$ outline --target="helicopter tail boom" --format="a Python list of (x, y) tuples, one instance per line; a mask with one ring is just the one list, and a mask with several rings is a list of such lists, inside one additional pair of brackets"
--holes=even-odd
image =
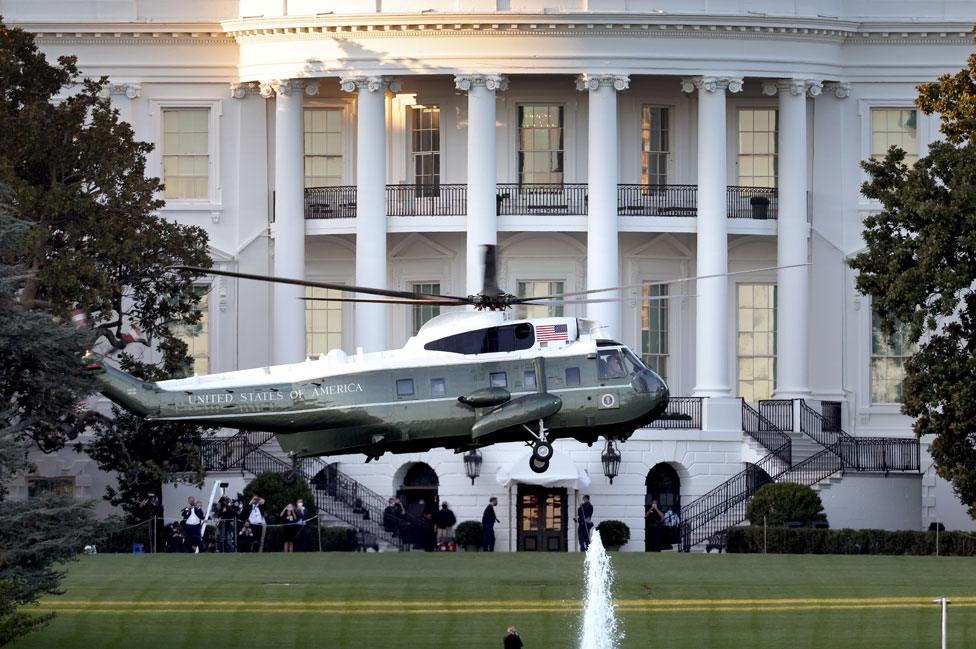
[(100, 392), (117, 404), (136, 415), (143, 416), (158, 414), (160, 409), (160, 399), (156, 388), (154, 384), (141, 380), (106, 363), (103, 358), (93, 355), (89, 367), (97, 372), (97, 379), (102, 385)]

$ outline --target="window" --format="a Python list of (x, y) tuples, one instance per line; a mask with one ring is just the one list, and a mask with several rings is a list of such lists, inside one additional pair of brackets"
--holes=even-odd
[[(441, 307), (436, 305), (413, 305), (413, 333), (416, 334), (425, 323), (432, 318), (439, 315)], [(432, 295), (440, 295), (440, 283), (412, 283), (411, 290), (416, 293), (420, 293)]]
[[(305, 304), (306, 322), (306, 356), (315, 356), (326, 353), (333, 349), (340, 349), (342, 345), (342, 302), (306, 300)], [(315, 298), (334, 298), (341, 297), (342, 292), (338, 290), (313, 287), (306, 287), (305, 292), (306, 297)]]
[(775, 349), (776, 339), (775, 284), (737, 284), (738, 308), (737, 359), (738, 381), (738, 395), (747, 401), (756, 401), (771, 398), (775, 387)]
[(165, 185), (164, 199), (177, 199), (204, 200), (209, 199), (209, 108), (168, 108), (162, 110), (163, 120), (163, 143), (162, 147), (163, 181)]
[(764, 187), (776, 187), (777, 163), (777, 111), (773, 109), (740, 109), (738, 115), (739, 146), (738, 151), (738, 182), (739, 186)]
[(398, 397), (414, 396), (414, 384), (412, 379), (400, 379), (396, 381), (396, 393)]
[(533, 390), (537, 389), (537, 385), (536, 374), (534, 370), (528, 370), (523, 372), (523, 385), (525, 389), (529, 389)]
[(504, 372), (493, 372), (495, 373), (490, 373), (489, 378), (491, 387), (499, 387), (503, 388), (507, 387), (507, 374)]
[(881, 318), (876, 309), (872, 308), (871, 349), (871, 403), (901, 403), (903, 399), (903, 386), (905, 375), (905, 362), (913, 350), (908, 338), (908, 326), (898, 321), (894, 335), (890, 340), (881, 330)]
[(421, 196), (437, 196), (440, 180), (440, 106), (415, 105), (410, 108), (412, 133), (411, 146), (415, 189)]
[(432, 378), (430, 381), (430, 386), (431, 396), (435, 397), (444, 396), (446, 395), (446, 384), (444, 378)]
[(669, 289), (667, 285), (645, 284), (642, 289), (641, 334), (641, 358), (645, 365), (654, 371), (666, 381), (668, 376), (669, 336), (669, 302), (667, 298)]
[(75, 494), (75, 476), (61, 476), (57, 477), (27, 477), (28, 497), (29, 499), (51, 496), (73, 498)]
[(518, 171), (520, 184), (562, 184), (564, 180), (564, 137), (563, 133), (564, 109), (561, 105), (520, 105), (518, 109)]
[(644, 105), (642, 112), (641, 139), (641, 185), (666, 185), (668, 181), (669, 137), (669, 109), (665, 107), (659, 107)]
[(569, 367), (565, 369), (565, 380), (566, 386), (579, 386), (581, 383), (581, 378), (580, 369), (577, 367)]
[(530, 348), (534, 345), (535, 339), (532, 325), (525, 323), (520, 323), (465, 332), (429, 342), (423, 347), (427, 350), (465, 354), (475, 354), (516, 351)]
[[(552, 295), (558, 295), (564, 293), (564, 281), (559, 281), (543, 280), (539, 281), (517, 281), (517, 297), (542, 297)], [(565, 308), (561, 305), (539, 305), (537, 306), (516, 306), (515, 318), (520, 319), (555, 317), (563, 317)]]
[(198, 323), (191, 325), (183, 324), (175, 325), (172, 331), (175, 336), (186, 344), (188, 348), (188, 353), (192, 361), (193, 374), (200, 376), (209, 374), (209, 313), (208, 296), (209, 286), (195, 286), (193, 290), (200, 295), (200, 300), (193, 308), (194, 312), (200, 313), (200, 319)]
[(304, 110), (304, 165), (305, 187), (339, 186), (343, 184), (342, 115), (342, 108), (317, 108)]
[(913, 164), (918, 158), (917, 123), (917, 110), (908, 108), (872, 108), (871, 113), (871, 158), (877, 160), (883, 159), (891, 146), (898, 146), (906, 152), (905, 162), (909, 165)]
[(599, 379), (616, 379), (623, 378), (629, 375), (629, 371), (619, 350), (613, 349), (601, 350), (598, 352), (599, 368)]

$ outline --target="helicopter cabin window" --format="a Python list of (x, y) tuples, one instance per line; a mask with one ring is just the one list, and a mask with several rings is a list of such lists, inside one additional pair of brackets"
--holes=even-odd
[(569, 367), (565, 369), (565, 382), (566, 386), (579, 386), (581, 383), (581, 378), (580, 369), (577, 367)]
[(194, 290), (200, 297), (199, 302), (193, 306), (193, 311), (200, 314), (200, 320), (195, 324), (185, 324), (175, 325), (172, 330), (175, 336), (188, 346), (188, 354), (192, 360), (192, 367), (193, 375), (200, 376), (208, 374), (209, 370), (209, 321), (208, 298), (209, 286), (198, 286), (194, 286)]
[(497, 387), (506, 388), (508, 384), (507, 383), (507, 374), (504, 372), (496, 372), (494, 373), (490, 373), (489, 378), (491, 387)]
[(430, 391), (432, 397), (446, 396), (446, 386), (445, 379), (441, 378), (432, 378), (430, 381)]
[(614, 379), (627, 377), (629, 373), (627, 369), (627, 365), (619, 350), (615, 349), (599, 350), (599, 378), (604, 379)]
[(537, 389), (537, 385), (536, 374), (534, 370), (528, 370), (524, 372), (523, 379), (523, 384), (525, 389)]
[(396, 381), (396, 393), (398, 397), (406, 397), (414, 395), (414, 384), (412, 379), (400, 379)]
[(429, 342), (425, 344), (424, 349), (432, 351), (440, 351), (469, 355), (476, 354), (518, 351), (531, 348), (535, 341), (534, 331), (532, 325), (528, 323), (519, 323), (464, 332)]

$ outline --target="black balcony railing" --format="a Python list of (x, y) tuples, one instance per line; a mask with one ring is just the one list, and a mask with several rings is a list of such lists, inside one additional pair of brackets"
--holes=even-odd
[(496, 200), (497, 214), (502, 215), (524, 215), (529, 214), (552, 215), (585, 215), (587, 211), (587, 185), (582, 183), (568, 184), (534, 184), (500, 183), (497, 186)]
[(701, 429), (703, 397), (670, 397), (666, 411), (660, 417), (646, 427), (653, 429)]
[(331, 186), (329, 187), (314, 187), (305, 189), (305, 219), (313, 219), (355, 218), (356, 214), (356, 186)]
[(759, 220), (768, 219), (776, 219), (778, 214), (778, 193), (776, 188), (739, 186), (728, 186), (727, 195), (728, 217), (732, 218), (755, 219)]
[(772, 399), (758, 401), (758, 410), (760, 414), (775, 425), (779, 430), (786, 431), (792, 431), (794, 427), (793, 424), (793, 401), (789, 399)]
[(697, 217), (697, 185), (657, 185), (619, 184), (618, 189), (618, 213), (623, 216), (628, 215), (660, 216), (671, 217)]
[(792, 466), (792, 441), (782, 428), (765, 417), (742, 400), (742, 425), (743, 431), (759, 443), (765, 449), (780, 460), (786, 468)]
[(388, 216), (464, 216), (467, 212), (467, 184), (448, 184), (426, 185), (411, 184), (409, 185), (386, 185), (386, 203)]

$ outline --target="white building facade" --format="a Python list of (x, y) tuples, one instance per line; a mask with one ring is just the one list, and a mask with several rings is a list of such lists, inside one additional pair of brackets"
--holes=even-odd
[[(579, 477), (554, 486), (498, 481), (524, 449), (515, 444), (484, 448), (481, 475), (471, 484), (460, 456), (444, 449), (364, 463), (362, 456), (331, 458), (342, 472), (379, 494), (448, 501), (460, 520), (479, 519), (489, 496), (499, 496), (498, 549), (574, 549), (573, 513), (582, 492), (592, 495), (596, 520), (623, 519), (633, 530), (627, 549), (642, 551), (650, 540), (644, 514), (651, 498), (680, 509), (756, 463), (771, 476), (790, 467), (749, 429), (742, 401), (760, 409), (793, 441), (793, 463), (823, 451), (824, 435), (911, 440), (911, 422), (898, 411), (906, 345), (879, 337), (869, 297), (858, 295), (847, 260), (863, 248), (861, 219), (877, 207), (860, 194), (861, 162), (896, 144), (919, 156), (938, 135), (937, 119), (914, 110), (915, 85), (959, 69), (971, 52), (976, 6), (964, 0), (933, 2), (811, 0), (791, 1), (549, 0), (291, 1), (0, 0), (4, 20), (34, 32), (47, 55), (75, 54), (85, 75), (111, 77), (111, 99), (139, 138), (156, 144), (149, 168), (165, 181), (166, 217), (207, 228), (217, 268), (428, 293), (471, 294), (481, 290), (480, 246), (498, 244), (500, 286), (515, 294), (538, 295), (620, 286), (621, 302), (531, 308), (528, 315), (590, 316), (662, 374), (693, 420), (682, 427), (642, 429), (620, 447), (623, 462), (612, 484), (604, 475), (600, 448), (561, 441), (555, 449), (573, 461)], [(304, 303), (304, 290), (222, 278), (206, 285), (206, 328), (191, 343), (203, 373), (298, 361), (334, 349), (374, 351), (401, 346), (436, 309), (375, 304)], [(924, 439), (912, 471), (843, 457), (844, 469), (816, 481), (832, 526), (924, 529), (937, 520), (953, 530), (974, 528), (947, 484), (934, 476)], [(73, 458), (51, 459), (21, 489), (58, 476), (80, 496), (100, 497)], [(800, 431), (818, 416), (819, 440)]]

